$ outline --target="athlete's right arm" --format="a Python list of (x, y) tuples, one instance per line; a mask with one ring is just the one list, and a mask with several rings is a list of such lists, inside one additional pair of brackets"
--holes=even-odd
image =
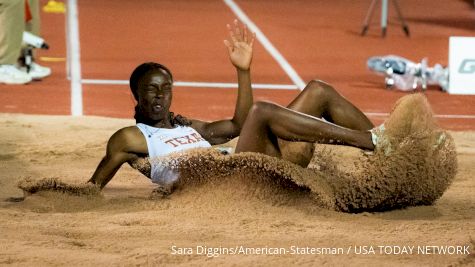
[(144, 139), (137, 127), (134, 126), (121, 129), (112, 135), (107, 144), (106, 154), (99, 164), (91, 178), (88, 182), (98, 185), (102, 189), (113, 177), (122, 165), (124, 163), (133, 161), (137, 159), (139, 154), (147, 154), (148, 152), (146, 144)]

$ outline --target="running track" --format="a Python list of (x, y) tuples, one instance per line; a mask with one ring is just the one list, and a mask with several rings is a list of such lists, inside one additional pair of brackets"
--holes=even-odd
[[(383, 79), (369, 72), (364, 64), (369, 56), (394, 54), (417, 60), (428, 57), (430, 65), (448, 62), (448, 36), (475, 36), (475, 11), (470, 0), (437, 0), (399, 1), (413, 37), (405, 38), (390, 6), (390, 23), (386, 39), (380, 39), (379, 8), (375, 13), (371, 27), (366, 37), (360, 37), (361, 24), (371, 1), (331, 0), (289, 0), (233, 0), (237, 5), (270, 42), (264, 45), (262, 39), (256, 43), (252, 68), (253, 82), (266, 87), (272, 85), (295, 88), (301, 83), (317, 78), (332, 84), (339, 92), (368, 114), (375, 123), (380, 123), (395, 101), (407, 93), (383, 89)], [(82, 79), (82, 114), (89, 115), (129, 118), (133, 116), (134, 101), (125, 82), (136, 65), (146, 61), (158, 61), (168, 66), (174, 74), (175, 80), (183, 83), (175, 87), (173, 111), (190, 117), (211, 120), (232, 116), (237, 89), (232, 88), (192, 87), (182, 82), (201, 83), (236, 83), (235, 71), (229, 62), (222, 40), (228, 36), (225, 25), (238, 16), (223, 0), (163, 0), (159, 1), (139, 0), (123, 0), (107, 1), (77, 0), (80, 59), (80, 72)], [(0, 112), (10, 113), (71, 115), (71, 81), (67, 79), (66, 62), (39, 62), (53, 68), (53, 75), (43, 81), (21, 86), (0, 85)], [(449, 95), (430, 87), (426, 94), (442, 126), (454, 130), (475, 130), (475, 96), (463, 96)], [(51, 46), (50, 51), (39, 51), (38, 56), (57, 58), (66, 58), (66, 16), (62, 14), (41, 13), (43, 36)], [(299, 89), (255, 89), (255, 99), (272, 101), (285, 105), (298, 94)], [(295, 73), (287, 72), (269, 51), (269, 44), (274, 47)], [(98, 84), (99, 80), (106, 80), (104, 84)], [(42, 6), (48, 1), (42, 0)]]

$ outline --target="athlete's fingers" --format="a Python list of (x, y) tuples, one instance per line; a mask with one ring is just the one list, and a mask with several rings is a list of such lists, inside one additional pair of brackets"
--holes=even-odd
[(233, 49), (233, 45), (227, 40), (224, 40), (224, 43), (226, 47), (227, 48), (229, 53), (232, 53)]
[(231, 40), (233, 44), (237, 42), (234, 32), (231, 26), (232, 25), (227, 24), (226, 26), (227, 26)]
[(253, 46), (253, 44), (256, 37), (256, 33), (254, 31), (252, 34), (252, 38), (251, 38), (250, 43), (251, 49)]
[(244, 39), (243, 37), (244, 42), (248, 43), (248, 29), (246, 24), (243, 24), (243, 35)]
[(242, 39), (242, 34), (239, 23), (237, 19), (235, 19), (234, 22), (235, 30), (235, 34), (236, 38), (238, 41), (242, 41), (243, 37)]

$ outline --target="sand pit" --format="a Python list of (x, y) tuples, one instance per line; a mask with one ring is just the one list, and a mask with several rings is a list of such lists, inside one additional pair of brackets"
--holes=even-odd
[[(442, 144), (412, 156), (418, 159), (425, 155), (433, 156), (440, 165), (422, 161), (406, 162), (412, 173), (419, 173), (429, 169), (433, 171), (408, 185), (411, 175), (402, 177), (397, 169), (385, 169), (386, 178), (400, 178), (396, 187), (371, 184), (374, 169), (366, 168), (358, 173), (354, 173), (384, 154), (362, 155), (358, 149), (332, 146), (317, 146), (315, 159), (311, 163), (311, 169), (304, 169), (290, 163), (262, 158), (256, 160), (253, 154), (226, 156), (211, 155), (207, 158), (220, 157), (221, 161), (208, 162), (207, 167), (190, 169), (182, 183), (172, 195), (159, 199), (151, 199), (150, 195), (155, 186), (140, 173), (125, 165), (101, 194), (65, 194), (60, 192), (69, 185), (79, 185), (88, 180), (103, 154), (107, 138), (119, 128), (133, 124), (133, 120), (124, 120), (88, 117), (73, 119), (69, 117), (12, 115), (4, 114), (0, 116), (2, 172), (0, 179), (0, 228), (1, 236), (0, 263), (20, 265), (89, 265), (96, 264), (119, 265), (167, 265), (212, 264), (265, 265), (271, 262), (276, 265), (314, 265), (325, 264), (338, 265), (351, 263), (355, 265), (433, 265), (437, 266), (474, 264), (475, 207), (473, 174), (475, 170), (475, 132), (450, 132)], [(248, 248), (285, 248), (290, 250), (292, 246), (322, 248), (344, 248), (344, 254), (309, 255), (222, 255), (209, 257), (196, 249), (211, 248), (226, 248), (240, 246)], [(421, 255), (416, 253), (399, 255), (380, 253), (378, 246), (470, 246), (471, 255)], [(32, 182), (53, 177), (55, 191), (40, 191), (17, 202), (24, 194), (16, 185), (27, 176)], [(205, 171), (217, 170), (211, 164), (217, 162), (228, 167), (234, 163), (235, 173), (224, 175), (220, 172), (204, 175)], [(261, 164), (253, 170), (275, 170), (274, 175), (264, 175), (260, 171), (243, 172), (243, 159)], [(415, 143), (399, 142), (398, 158), (403, 162), (405, 153), (414, 152)], [(447, 168), (454, 165), (449, 153), (455, 144), (457, 150), (458, 172), (453, 181), (449, 177), (453, 170)], [(313, 184), (305, 179), (310, 172), (314, 174), (337, 173), (336, 179), (328, 179), (323, 176)], [(359, 255), (354, 246), (373, 246), (376, 254)], [(426, 135), (416, 130), (418, 141), (432, 143), (439, 135)], [(432, 127), (418, 118), (412, 128)], [(449, 174), (433, 184), (423, 182), (440, 176), (441, 172)], [(383, 191), (386, 198), (371, 202), (378, 191)], [(372, 211), (413, 205), (417, 206), (383, 212)], [(173, 247), (184, 254), (193, 250), (191, 255), (173, 255)], [(348, 206), (355, 199), (361, 199), (360, 205)], [(349, 180), (348, 172), (353, 177), (366, 178)], [(271, 179), (288, 175), (288, 179)], [(412, 187), (411, 191), (399, 190)], [(339, 211), (361, 212), (356, 214)], [(442, 154), (450, 157), (441, 159)]]

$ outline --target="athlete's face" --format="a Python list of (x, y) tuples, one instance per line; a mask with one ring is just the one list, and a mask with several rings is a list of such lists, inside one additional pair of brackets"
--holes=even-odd
[(168, 119), (172, 96), (172, 79), (164, 70), (156, 70), (146, 73), (140, 80), (138, 86), (138, 102), (142, 115), (152, 120), (157, 121)]

